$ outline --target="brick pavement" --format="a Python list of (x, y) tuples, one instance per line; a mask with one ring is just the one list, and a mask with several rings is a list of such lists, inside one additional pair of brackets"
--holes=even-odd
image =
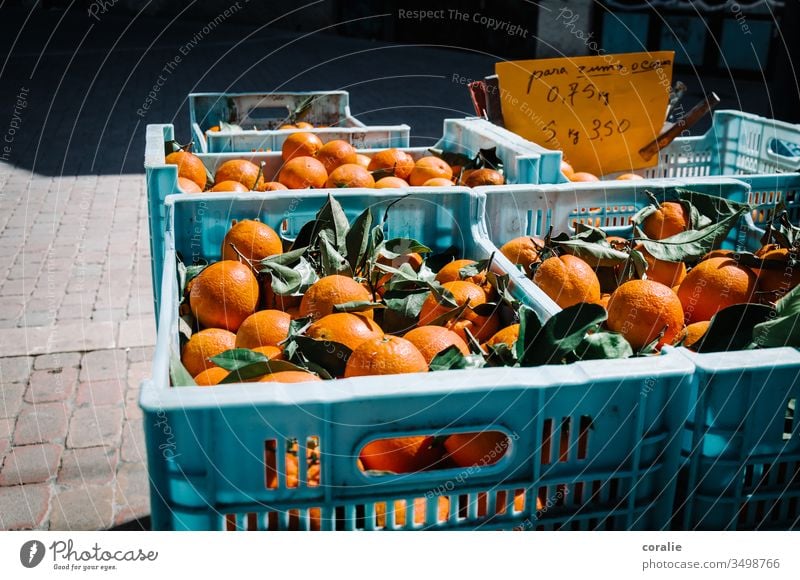
[(0, 455), (0, 529), (105, 529), (148, 515), (149, 509), (141, 411), (136, 404), (140, 379), (148, 375), (154, 331), (144, 180), (142, 175), (61, 177), (44, 177), (0, 163), (0, 265)]

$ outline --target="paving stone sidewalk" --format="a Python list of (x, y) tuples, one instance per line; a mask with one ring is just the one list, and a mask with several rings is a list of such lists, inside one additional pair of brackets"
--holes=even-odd
[(0, 163), (0, 375), (0, 529), (79, 530), (107, 529), (150, 514), (141, 411), (137, 403), (140, 380), (149, 375), (155, 334), (143, 175), (59, 177), (44, 177)]

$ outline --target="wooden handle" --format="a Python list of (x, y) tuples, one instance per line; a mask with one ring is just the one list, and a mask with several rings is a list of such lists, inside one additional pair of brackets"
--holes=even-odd
[(676, 122), (668, 125), (656, 139), (639, 150), (639, 153), (645, 161), (652, 159), (659, 151), (667, 146), (679, 136), (685, 130), (693, 126), (706, 114), (712, 110), (721, 102), (717, 94), (712, 92), (707, 98), (696, 105), (689, 112), (689, 113)]

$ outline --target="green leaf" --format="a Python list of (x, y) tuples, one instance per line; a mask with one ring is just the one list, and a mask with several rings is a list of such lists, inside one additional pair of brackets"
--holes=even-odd
[(339, 252), (346, 252), (346, 237), (349, 230), (349, 221), (340, 203), (330, 193), (326, 202), (317, 214), (316, 219), (319, 221), (330, 225), (334, 234), (334, 238), (330, 240)]
[(429, 283), (429, 287), (431, 292), (441, 306), (449, 308), (456, 308), (459, 306), (452, 293), (437, 282)]
[(632, 347), (624, 337), (618, 333), (600, 331), (591, 334), (587, 334), (575, 349), (575, 354), (579, 360), (614, 359), (632, 357), (634, 353)]
[(776, 314), (781, 317), (800, 313), (800, 285), (796, 286), (776, 302)]
[(689, 230), (661, 240), (642, 239), (641, 243), (647, 251), (657, 259), (673, 262), (679, 262), (699, 258), (706, 254), (723, 240), (731, 229), (741, 217), (743, 209), (717, 223), (712, 224), (700, 230)]
[(696, 209), (698, 213), (706, 219), (698, 221), (696, 225), (693, 220), (692, 225), (697, 229), (697, 225), (700, 225), (701, 229), (712, 223), (715, 223), (733, 215), (740, 215), (752, 208), (746, 203), (736, 202), (722, 197), (704, 193), (692, 191), (680, 188), (675, 188), (675, 194), (682, 202), (686, 202)]
[(415, 253), (429, 253), (433, 250), (416, 240), (408, 238), (393, 238), (383, 242), (379, 247), (379, 254), (390, 259), (394, 259), (406, 254)]
[(430, 293), (428, 290), (412, 292), (407, 292), (392, 290), (388, 290), (384, 295), (384, 302), (387, 308), (393, 311), (403, 317), (413, 320), (417, 319), (422, 308)]
[(779, 300), (774, 311), (775, 316), (766, 321), (756, 325), (753, 330), (753, 343), (757, 346), (763, 348), (790, 346), (800, 349), (800, 308), (798, 304), (799, 285)]
[(169, 371), (171, 383), (173, 387), (192, 386), (197, 386), (193, 378), (183, 365), (179, 356), (171, 349), (169, 364)]
[(580, 258), (594, 268), (604, 266), (614, 266), (626, 263), (629, 259), (629, 253), (612, 248), (610, 245), (586, 241), (582, 239), (564, 239), (563, 235), (551, 238), (551, 243), (560, 249), (564, 252)]
[(531, 345), (525, 349), (524, 356), (520, 358), (522, 366), (536, 366), (546, 364), (560, 363), (582, 343), (588, 331), (597, 328), (607, 317), (606, 310), (598, 304), (580, 303), (564, 309), (551, 317), (544, 324)]
[(702, 338), (694, 345), (693, 350), (700, 353), (719, 352), (745, 349), (753, 342), (754, 330), (757, 325), (769, 319), (772, 309), (768, 306), (757, 304), (735, 304), (719, 311), (712, 317), (709, 327)]
[(539, 316), (534, 310), (527, 306), (522, 306), (518, 312), (520, 323), (519, 335), (515, 345), (516, 357), (520, 362), (522, 366), (527, 366), (528, 357), (528, 353), (531, 352), (541, 330), (544, 325)]
[(322, 274), (326, 276), (331, 275), (342, 275), (352, 277), (353, 272), (347, 259), (338, 251), (336, 247), (329, 238), (328, 230), (323, 230), (320, 234), (320, 244), (322, 268)]
[(347, 259), (353, 272), (357, 272), (362, 268), (367, 256), (367, 252), (370, 240), (370, 234), (373, 219), (371, 209), (367, 208), (355, 220), (347, 233), (345, 242)]
[(271, 275), (271, 286), (274, 292), (279, 295), (284, 296), (296, 293), (300, 291), (302, 285), (303, 279), (301, 272), (291, 267), (276, 263), (264, 265), (260, 271)]
[(461, 249), (456, 246), (451, 246), (439, 253), (432, 254), (425, 260), (424, 265), (434, 272), (438, 272), (449, 263), (459, 258), (461, 254)]
[(264, 354), (245, 348), (235, 348), (223, 352), (209, 359), (222, 368), (229, 371), (236, 371), (253, 363), (260, 362), (265, 362), (269, 360)]
[(352, 301), (344, 303), (333, 305), (333, 311), (337, 313), (345, 312), (355, 313), (369, 311), (376, 309), (382, 309), (386, 307), (383, 303), (368, 301)]
[(430, 371), (452, 370), (472, 368), (481, 368), (485, 365), (485, 361), (482, 356), (476, 355), (464, 355), (457, 346), (451, 345), (436, 355), (432, 360), (429, 366)]
[(298, 336), (294, 338), (299, 348), (299, 350), (310, 362), (318, 365), (324, 369), (332, 376), (343, 376), (347, 362), (352, 352), (350, 348), (343, 344), (327, 340), (320, 340), (305, 336)]
[(260, 265), (267, 266), (274, 264), (290, 266), (298, 262), (308, 250), (308, 245), (279, 254), (267, 257), (260, 261)]
[(295, 251), (301, 249), (307, 250), (310, 247), (315, 247), (320, 231), (330, 223), (318, 220), (320, 219), (314, 219), (305, 223), (301, 228), (292, 244), (290, 251)]
[(243, 382), (269, 374), (286, 371), (302, 371), (306, 370), (288, 361), (278, 360), (264, 361), (254, 362), (242, 367), (235, 371), (229, 373), (219, 384), (230, 384)]
[(586, 224), (584, 224), (576, 221), (575, 226), (576, 233), (573, 237), (573, 239), (579, 239), (589, 243), (606, 242), (607, 235), (602, 229)]
[(637, 211), (630, 219), (631, 223), (636, 226), (640, 226), (649, 216), (658, 211), (658, 207), (652, 203)]

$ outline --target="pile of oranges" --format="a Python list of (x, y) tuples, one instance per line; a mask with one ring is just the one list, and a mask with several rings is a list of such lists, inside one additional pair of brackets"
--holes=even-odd
[[(231, 382), (292, 383), (341, 378), (427, 372), (443, 352), (456, 352), (466, 358), (502, 343), (511, 348), (520, 330), (512, 307), (500, 298), (496, 275), (489, 272), (489, 264), (469, 259), (453, 259), (433, 271), (424, 251), (373, 252), (363, 268), (352, 275), (318, 273), (315, 280), (301, 293), (281, 295), (274, 291), (270, 274), (258, 267), (267, 259), (283, 255), (283, 241), (274, 229), (257, 220), (243, 220), (234, 223), (223, 240), (221, 260), (207, 266), (186, 284), (182, 314), (191, 316), (194, 332), (182, 347), (181, 362), (198, 387)], [(364, 447), (358, 462), (364, 471), (388, 471), (396, 473), (494, 463), (509, 445), (505, 434), (494, 432), (453, 435), (439, 439), (424, 437), (378, 440)], [(217, 365), (218, 357), (245, 349), (267, 362), (259, 376), (243, 376)], [(398, 322), (388, 305), (398, 285), (423, 291), (416, 315)], [(320, 345), (342, 364), (318, 357), (314, 347)], [(522, 495), (514, 502), (525, 502)], [(432, 290), (424, 293), (425, 284)]]
[(186, 150), (173, 152), (166, 157), (166, 163), (178, 165), (178, 186), (184, 193), (268, 191), (315, 188), (405, 188), (418, 186), (431, 187), (462, 185), (470, 187), (504, 184), (504, 176), (498, 171), (490, 167), (473, 168), (462, 165), (450, 165), (440, 157), (429, 155), (416, 160), (405, 151), (394, 148), (377, 152), (370, 157), (359, 152), (345, 140), (333, 140), (323, 144), (318, 135), (308, 132), (293, 132), (284, 142), (281, 153), (283, 163), (277, 175), (266, 178), (261, 167), (250, 161), (242, 159), (227, 160), (217, 169), (212, 183), (209, 182), (205, 166), (199, 157)]
[[(732, 250), (712, 249), (697, 260), (674, 262), (655, 258), (641, 244), (642, 238), (627, 239), (609, 235), (600, 244), (626, 253), (639, 252), (646, 263), (644, 274), (638, 277), (629, 263), (616, 265), (590, 264), (586, 259), (547, 246), (544, 240), (533, 237), (521, 237), (511, 240), (501, 247), (501, 252), (513, 262), (524, 269), (536, 285), (562, 309), (581, 303), (600, 304), (607, 310), (606, 329), (622, 334), (635, 351), (657, 352), (663, 345), (680, 345), (692, 349), (705, 334), (714, 315), (731, 305), (756, 303), (772, 305), (800, 283), (800, 269), (792, 267), (796, 259), (796, 249), (772, 243), (766, 244), (753, 255), (747, 264)], [(647, 240), (664, 240), (691, 229), (689, 210), (680, 202), (666, 201), (645, 218), (640, 227)]]

